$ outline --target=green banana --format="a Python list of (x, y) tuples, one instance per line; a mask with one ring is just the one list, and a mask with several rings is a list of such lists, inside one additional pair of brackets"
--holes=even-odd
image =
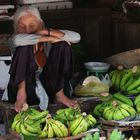
[(118, 71), (118, 74), (116, 78), (115, 84), (115, 88), (119, 90), (120, 89), (120, 85), (122, 77), (125, 72), (126, 71), (121, 70), (123, 71)]
[(120, 108), (121, 107), (127, 111), (127, 113), (128, 111), (131, 116), (135, 116), (136, 114), (136, 112), (134, 108), (126, 104), (120, 104)]
[(40, 126), (39, 125), (35, 127), (27, 124), (27, 123), (24, 122), (23, 124), (25, 128), (25, 129), (31, 133), (35, 133), (36, 134), (40, 132), (41, 130)]
[(13, 121), (11, 127), (12, 130), (16, 130), (16, 127), (17, 123), (21, 120), (17, 120), (17, 119)]
[(127, 91), (130, 91), (136, 89), (139, 85), (140, 87), (140, 79), (139, 78), (133, 82), (127, 89)]
[(16, 120), (20, 120), (22, 115), (25, 113), (23, 112), (19, 112), (21, 113), (16, 114), (14, 118), (14, 122)]
[(109, 120), (113, 120), (114, 112), (114, 108), (112, 108), (112, 109), (107, 111), (106, 114), (106, 119)]
[(33, 115), (29, 115), (29, 119), (36, 121), (41, 119), (47, 116), (48, 114), (48, 110), (44, 110), (46, 111), (40, 112), (40, 114), (32, 116)]
[(33, 108), (30, 108), (31, 114), (35, 115), (39, 115), (40, 113), (41, 112)]
[(105, 108), (103, 112), (103, 118), (107, 119), (108, 117), (108, 113), (106, 113), (110, 110), (112, 110), (112, 106), (109, 106), (105, 107)]
[(50, 123), (53, 130), (55, 136), (59, 137), (63, 137), (63, 134), (59, 127), (54, 123), (52, 119), (49, 120), (49, 125)]
[(127, 83), (128, 79), (130, 79), (131, 76), (132, 78), (132, 71), (130, 70), (125, 70), (124, 76), (122, 78), (120, 83), (120, 87), (124, 87), (122, 86), (125, 85)]
[(69, 125), (70, 128), (70, 132), (73, 133), (73, 132), (80, 124), (83, 118), (82, 114), (79, 118), (77, 118), (74, 120), (70, 122), (70, 127)]
[(100, 140), (100, 136), (99, 132), (95, 132), (93, 136), (92, 140)]
[(134, 78), (132, 76), (127, 82), (126, 84), (122, 86), (121, 90), (123, 91), (127, 90), (128, 87), (134, 82)]
[(140, 104), (136, 104), (136, 107), (137, 113), (140, 113)]
[(109, 73), (109, 78), (112, 79), (113, 74), (116, 73), (117, 70), (114, 70)]
[(118, 73), (117, 69), (113, 74), (111, 78), (112, 86), (113, 87), (115, 87), (116, 80)]
[(43, 131), (40, 132), (39, 137), (40, 138), (44, 138), (48, 136), (48, 122), (46, 122), (45, 127), (44, 125)]
[(135, 105), (140, 104), (140, 95), (139, 95), (135, 98), (134, 103)]
[(27, 136), (37, 136), (37, 134), (29, 133), (31, 132), (27, 131), (22, 122), (21, 124), (21, 128), (20, 126), (21, 130), (21, 133)]
[(121, 112), (125, 118), (130, 116), (129, 112), (125, 110), (126, 109), (119, 107), (121, 108), (119, 108)]
[(23, 122), (19, 121), (16, 125), (15, 130), (16, 132), (20, 133), (21, 131), (21, 123)]
[(79, 125), (72, 133), (73, 136), (81, 133), (87, 131), (88, 127), (88, 124), (84, 118), (83, 118)]
[(117, 108), (116, 108), (114, 112), (114, 117), (113, 115), (114, 120), (119, 120), (124, 119), (124, 117), (120, 110)]
[(95, 118), (90, 114), (89, 113), (86, 117), (87, 122), (91, 125), (89, 126), (92, 126), (96, 124), (97, 122)]
[(42, 131), (41, 132), (38, 136), (40, 138), (46, 138), (48, 134), (48, 131), (46, 130)]
[(48, 124), (48, 133), (47, 137), (49, 138), (53, 138), (54, 136), (54, 132), (52, 128), (51, 124), (48, 123), (47, 126)]
[(140, 90), (135, 89), (133, 90), (127, 91), (128, 94), (136, 94), (140, 93)]
[(97, 116), (101, 116), (102, 115), (99, 111), (100, 107), (101, 109), (102, 104), (97, 104), (99, 105), (96, 105), (93, 111), (93, 115), (94, 114)]
[(59, 128), (62, 133), (63, 133), (63, 137), (69, 136), (68, 135), (68, 130), (66, 126), (59, 121), (57, 120), (53, 120), (52, 118), (51, 122), (52, 120), (52, 123), (56, 124)]
[(117, 93), (112, 96), (118, 100), (120, 100), (120, 101), (125, 103), (131, 106), (133, 106), (133, 104), (132, 100), (125, 96), (120, 93)]

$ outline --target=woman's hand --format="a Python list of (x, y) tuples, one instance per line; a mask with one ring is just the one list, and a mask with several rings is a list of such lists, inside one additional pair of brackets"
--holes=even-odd
[(38, 41), (38, 43), (48, 42), (53, 43), (55, 43), (60, 41), (62, 40), (56, 37), (50, 36), (45, 36), (47, 37), (44, 36), (42, 37), (40, 37)]

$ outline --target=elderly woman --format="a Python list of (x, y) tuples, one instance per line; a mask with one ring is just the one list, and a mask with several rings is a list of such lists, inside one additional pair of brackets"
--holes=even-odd
[(30, 6), (19, 7), (14, 16), (14, 23), (15, 33), (10, 40), (11, 51), (13, 56), (10, 71), (10, 78), (8, 86), (8, 100), (13, 103), (15, 103), (15, 109), (18, 113), (26, 102), (30, 105), (37, 104), (40, 102), (41, 109), (46, 109), (48, 104), (48, 96), (50, 103), (56, 101), (65, 105), (69, 107), (77, 107), (77, 101), (69, 98), (67, 87), (69, 86), (69, 82), (73, 75), (73, 65), (72, 54), (71, 50), (70, 43), (76, 43), (80, 41), (80, 35), (76, 32), (65, 30), (59, 30), (49, 29), (44, 27), (44, 23), (41, 18), (38, 9)]

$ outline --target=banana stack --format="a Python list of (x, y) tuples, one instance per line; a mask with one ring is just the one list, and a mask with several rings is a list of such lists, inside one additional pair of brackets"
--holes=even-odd
[[(70, 108), (60, 109), (56, 111), (56, 116), (55, 114), (53, 118), (49, 113), (48, 110), (43, 111), (41, 112), (37, 110), (32, 108), (28, 108), (25, 112), (25, 110), (17, 114), (14, 118), (14, 120), (11, 126), (11, 128), (12, 130), (22, 134), (25, 136), (32, 136), (42, 138), (48, 138), (61, 137), (61, 138), (69, 136), (70, 134), (72, 135), (76, 135), (83, 132), (87, 131), (90, 127), (92, 127), (96, 124), (96, 120), (91, 114), (81, 113), (81, 112), (80, 108), (74, 109)], [(69, 134), (68, 132), (68, 127), (70, 130)], [(62, 123), (65, 122), (66, 124)]]
[(11, 129), (19, 133), (22, 133), (23, 135), (32, 136), (36, 136), (40, 133), (41, 133), (42, 122), (43, 123), (45, 122), (45, 118), (48, 114), (48, 111), (47, 110), (42, 112), (40, 112), (34, 109), (30, 109), (27, 111), (21, 112), (17, 114), (14, 118), (14, 120), (11, 126)]
[(80, 113), (81, 115), (81, 111), (80, 107), (75, 108), (77, 109), (70, 108), (66, 108), (57, 110), (54, 116), (53, 115), (53, 119), (61, 121), (63, 124), (68, 125), (70, 121), (74, 120), (75, 118), (79, 116)]
[[(138, 111), (138, 108), (136, 113), (136, 109), (135, 111), (134, 106), (133, 101), (126, 96), (120, 93), (116, 93), (115, 95), (114, 93), (112, 99), (109, 100), (96, 105), (93, 111), (93, 114), (97, 116), (98, 117), (102, 117), (107, 120), (120, 120), (126, 118), (130, 116), (135, 116)], [(136, 99), (135, 104), (139, 102), (140, 105), (140, 96), (139, 96), (135, 99), (135, 101)]]
[(75, 120), (71, 121), (69, 125), (70, 133), (72, 136), (79, 134), (83, 132), (86, 132), (88, 129), (96, 124), (96, 120), (91, 114), (87, 115), (85, 112), (83, 113), (76, 118)]
[(131, 68), (127, 69), (122, 66), (123, 67), (118, 67), (118, 68), (110, 72), (109, 74), (112, 84), (112, 89), (123, 91), (125, 93), (129, 94), (133, 95), (131, 94), (136, 94), (140, 93), (140, 66), (136, 66), (138, 65), (135, 66), (130, 69)]
[(61, 137), (62, 138), (68, 136), (68, 130), (66, 126), (64, 124), (57, 120), (55, 120), (50, 117), (46, 120), (46, 123), (43, 129), (39, 135), (39, 138), (44, 138), (48, 137), (46, 138)]

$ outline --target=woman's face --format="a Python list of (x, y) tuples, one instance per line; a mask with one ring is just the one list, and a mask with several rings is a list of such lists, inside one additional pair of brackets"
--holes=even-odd
[(34, 16), (30, 14), (27, 14), (23, 16), (19, 19), (17, 26), (17, 32), (20, 33), (35, 33), (39, 31), (42, 27), (41, 21), (39, 20)]

